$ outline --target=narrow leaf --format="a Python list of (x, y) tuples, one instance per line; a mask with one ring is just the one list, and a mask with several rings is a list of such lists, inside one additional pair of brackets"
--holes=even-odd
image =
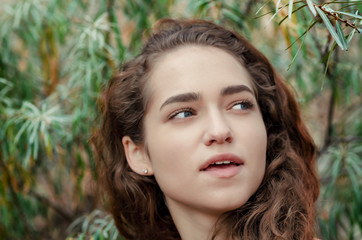
[(289, 9), (288, 14), (289, 20), (291, 20), (293, 9), (293, 1), (295, 0), (289, 0), (289, 6), (288, 11)]
[(336, 25), (337, 33), (338, 34), (340, 39), (341, 39), (343, 47), (347, 50), (348, 48), (348, 44), (344, 35), (344, 33), (338, 21), (336, 21)]
[(299, 53), (304, 43), (304, 41), (307, 35), (304, 35), (304, 36), (300, 45), (290, 64), (289, 65), (287, 70), (289, 70), (291, 66), (295, 60)]
[(294, 42), (288, 46), (285, 50), (288, 50), (293, 45), (306, 34), (307, 34), (312, 27), (318, 22), (318, 18), (317, 20), (312, 20), (308, 27), (307, 28)]
[[(296, 12), (308, 5), (305, 4), (301, 6), (294, 10), (293, 11), (294, 14)], [(281, 25), (288, 17), (289, 16), (285, 16), (278, 24), (279, 25)]]
[(276, 12), (278, 12), (278, 10), (281, 0), (278, 0), (276, 4)]
[(241, 22), (240, 18), (232, 12), (229, 10), (225, 8), (221, 10), (224, 16), (230, 19), (236, 23), (237, 23)]
[(256, 15), (270, 2), (272, 1), (270, 0), (266, 2), (256, 11), (255, 15)]
[(308, 5), (308, 7), (314, 16), (318, 15), (317, 14), (316, 10), (315, 9), (314, 4), (312, 0), (306, 0), (306, 1)]
[(279, 12), (279, 11), (283, 9), (287, 4), (284, 5), (274, 14), (273, 15), (268, 21), (265, 25), (265, 26), (269, 25), (269, 24), (272, 20)]
[(361, 15), (346, 12), (338, 11), (334, 11), (335, 13), (339, 13), (340, 14), (349, 16), (354, 18), (361, 19), (362, 21), (362, 16), (359, 16)]
[(31, 123), (31, 121), (26, 121), (21, 127), (19, 131), (17, 133), (14, 140), (15, 143), (18, 143), (19, 140), (24, 131), (28, 128)]
[(342, 40), (340, 39), (333, 26), (326, 15), (321, 9), (317, 7), (316, 9), (319, 14), (324, 22), (328, 30), (332, 36), (335, 40), (336, 42), (342, 50), (346, 50), (343, 45)]
[(37, 159), (38, 157), (39, 146), (39, 142), (37, 139), (33, 144), (33, 159)]
[(354, 196), (358, 202), (361, 202), (361, 194), (360, 190), (358, 186), (358, 178), (355, 174), (353, 170), (348, 166), (347, 167), (348, 177), (350, 178), (353, 191), (355, 194), (355, 196)]
[(34, 114), (39, 115), (40, 115), (40, 111), (39, 110), (36, 106), (29, 102), (25, 101), (23, 104), (22, 108), (27, 108), (33, 112)]
[(41, 122), (37, 120), (35, 121), (33, 120), (27, 129), (27, 130), (29, 136), (29, 140), (28, 138), (29, 143), (33, 143), (37, 135), (38, 129), (40, 123)]
[(353, 29), (349, 35), (347, 41), (347, 43), (349, 43), (353, 37), (356, 31), (356, 29)]
[(332, 55), (331, 53), (333, 52), (336, 46), (336, 45), (334, 42), (333, 45), (331, 49), (326, 56), (327, 56), (327, 58), (322, 60), (323, 62), (323, 60), (326, 61), (325, 69), (324, 72), (322, 81), (321, 90), (324, 88), (325, 81), (329, 65), (331, 55)]

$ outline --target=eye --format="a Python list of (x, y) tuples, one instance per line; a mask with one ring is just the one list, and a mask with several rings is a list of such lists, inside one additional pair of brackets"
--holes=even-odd
[(231, 109), (240, 110), (246, 110), (250, 109), (254, 106), (253, 103), (252, 103), (248, 100), (243, 100), (243, 101), (235, 103), (236, 104), (232, 105)]
[(194, 112), (192, 109), (186, 108), (188, 109), (181, 109), (177, 111), (170, 115), (169, 119), (181, 119), (190, 117), (196, 114)]

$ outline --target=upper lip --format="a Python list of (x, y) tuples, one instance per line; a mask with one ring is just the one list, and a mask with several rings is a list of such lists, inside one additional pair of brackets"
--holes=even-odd
[(223, 154), (218, 154), (211, 157), (204, 163), (201, 165), (200, 170), (200, 171), (204, 170), (210, 165), (217, 162), (228, 161), (238, 164), (242, 165), (243, 163), (244, 165), (244, 161), (240, 158), (234, 154), (230, 153), (221, 153)]

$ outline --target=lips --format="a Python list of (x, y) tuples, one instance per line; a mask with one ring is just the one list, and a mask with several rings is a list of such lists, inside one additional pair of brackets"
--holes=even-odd
[(209, 159), (200, 167), (200, 171), (211, 171), (220, 169), (224, 169), (233, 167), (237, 167), (244, 164), (243, 160), (237, 156), (231, 153), (222, 153), (224, 154), (219, 154), (214, 156)]

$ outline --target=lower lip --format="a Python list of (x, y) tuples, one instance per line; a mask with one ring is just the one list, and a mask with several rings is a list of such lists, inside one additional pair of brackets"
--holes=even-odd
[(242, 165), (237, 166), (235, 165), (229, 165), (227, 166), (219, 166), (210, 167), (202, 172), (209, 174), (216, 177), (223, 178), (230, 178), (236, 175), (241, 169)]

